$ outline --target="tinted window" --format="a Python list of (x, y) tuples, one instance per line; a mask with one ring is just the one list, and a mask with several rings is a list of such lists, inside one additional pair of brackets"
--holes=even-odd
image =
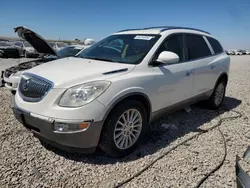
[(215, 39), (208, 37), (207, 38), (213, 49), (216, 55), (217, 54), (223, 52), (223, 49), (220, 43)]
[(179, 57), (180, 58), (179, 62), (183, 61), (183, 57), (184, 53), (183, 48), (183, 44), (182, 35), (173, 35), (169, 37), (163, 42), (163, 43), (157, 51), (155, 55), (156, 60), (157, 59), (160, 53), (164, 51), (170, 51), (176, 53)]
[(202, 36), (196, 35), (186, 35), (186, 42), (188, 53), (188, 59), (190, 60), (200, 58), (206, 57), (211, 55), (211, 54), (210, 50)]
[(22, 43), (18, 42), (17, 42), (13, 44), (20, 47), (22, 47)]

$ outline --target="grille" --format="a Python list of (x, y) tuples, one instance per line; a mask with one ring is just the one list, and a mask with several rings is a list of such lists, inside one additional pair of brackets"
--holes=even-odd
[(38, 102), (42, 100), (53, 86), (53, 83), (50, 81), (43, 78), (39, 77), (35, 75), (29, 74), (28, 75), (27, 73), (22, 75), (21, 80), (19, 84), (19, 93), (23, 100), (29, 102)]

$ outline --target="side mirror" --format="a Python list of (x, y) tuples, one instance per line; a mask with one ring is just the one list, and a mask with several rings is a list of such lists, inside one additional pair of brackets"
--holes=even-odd
[(177, 63), (179, 61), (179, 57), (176, 53), (168, 51), (164, 51), (160, 53), (156, 61), (162, 63), (166, 64), (170, 64)]

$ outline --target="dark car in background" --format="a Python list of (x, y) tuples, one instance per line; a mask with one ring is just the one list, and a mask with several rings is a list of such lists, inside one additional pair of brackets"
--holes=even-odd
[(17, 47), (8, 42), (0, 41), (0, 50), (2, 51), (1, 53), (2, 57), (11, 58), (16, 58), (20, 57), (21, 53), (20, 48)]

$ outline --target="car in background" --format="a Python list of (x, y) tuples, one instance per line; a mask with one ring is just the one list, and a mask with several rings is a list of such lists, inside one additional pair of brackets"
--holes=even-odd
[(234, 52), (235, 51), (229, 50), (225, 50), (225, 52), (229, 55), (235, 55)]
[(234, 54), (237, 55), (243, 55), (243, 54), (242, 50), (234, 50)]
[(2, 50), (0, 50), (0, 57), (2, 57), (4, 53), (4, 51)]
[(62, 42), (48, 42), (48, 43), (53, 49), (58, 50), (59, 50), (67, 46), (67, 44)]
[(19, 47), (20, 49), (21, 55), (27, 58), (30, 57), (38, 57), (39, 55), (39, 53), (33, 48), (31, 44), (30, 44), (26, 41), (17, 41), (13, 43), (13, 45)]
[(22, 63), (15, 66), (13, 66), (5, 70), (2, 74), (2, 82), (1, 86), (5, 86), (6, 87), (12, 91), (12, 94), (15, 94), (20, 78), (23, 72), (34, 67), (47, 62), (61, 58), (69, 57), (77, 55), (80, 52), (85, 49), (89, 47), (91, 45), (74, 45), (65, 47), (57, 51), (50, 46), (45, 39), (44, 39), (36, 33), (27, 28), (21, 27), (16, 27), (15, 32), (22, 30), (24, 34), (32, 33), (35, 38), (36, 36), (35, 40), (28, 41), (38, 53), (45, 54), (47, 54), (38, 59)]
[(249, 55), (250, 53), (250, 51), (248, 50), (241, 50), (242, 54), (247, 55)]
[(21, 51), (20, 52), (20, 48), (17, 47), (12, 45), (12, 44), (8, 42), (0, 41), (0, 49), (2, 52), (1, 51), (2, 57), (11, 58), (16, 58), (20, 57)]

